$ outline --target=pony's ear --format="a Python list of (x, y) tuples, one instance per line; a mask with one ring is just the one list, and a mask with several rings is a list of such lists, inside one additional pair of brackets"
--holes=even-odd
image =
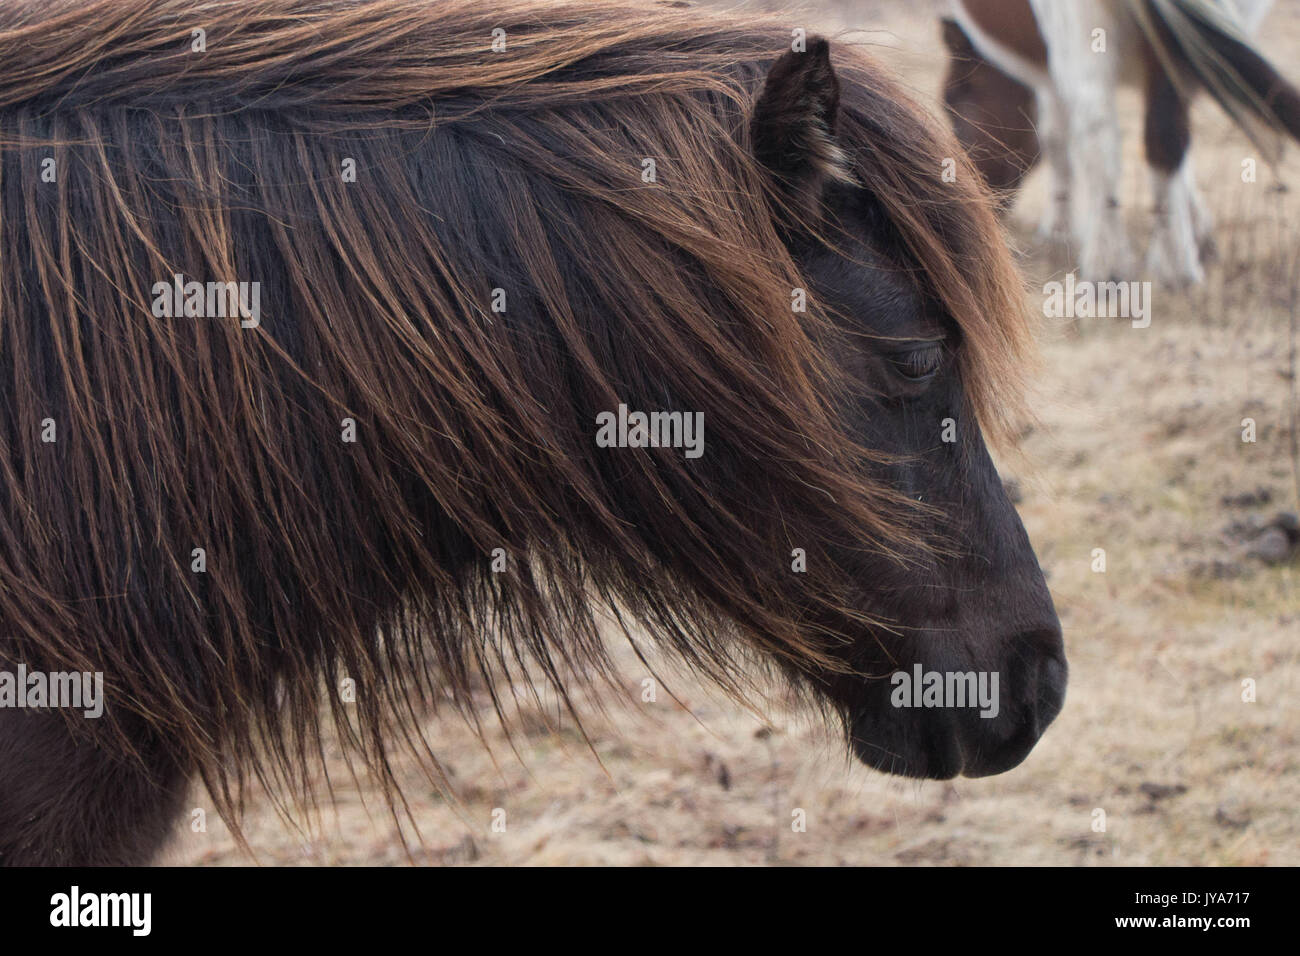
[(771, 67), (756, 102), (751, 123), (751, 140), (755, 157), (788, 188), (798, 192), (819, 195), (822, 187), (829, 179), (852, 182), (846, 158), (834, 138), (840, 95), (839, 81), (831, 64), (829, 43), (822, 37), (809, 38), (805, 52), (786, 52)]

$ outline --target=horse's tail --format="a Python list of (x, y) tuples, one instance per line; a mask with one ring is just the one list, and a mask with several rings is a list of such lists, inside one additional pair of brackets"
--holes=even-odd
[(1300, 141), (1300, 89), (1285, 79), (1256, 47), (1225, 0), (1128, 0), (1129, 6), (1175, 84), (1193, 80), (1204, 87), (1261, 149), (1270, 154), (1277, 152), (1276, 132)]

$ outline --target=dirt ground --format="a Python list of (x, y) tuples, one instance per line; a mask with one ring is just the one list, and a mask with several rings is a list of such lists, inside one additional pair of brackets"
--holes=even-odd
[[(1149, 329), (1114, 320), (1050, 321), (1043, 332), (1044, 370), (1035, 407), (1040, 420), (1002, 469), (1020, 488), (1020, 510), (1047, 574), (1065, 631), (1072, 676), (1064, 712), (1022, 766), (996, 778), (921, 783), (888, 777), (849, 762), (842, 743), (810, 716), (777, 699), (760, 718), (683, 676), (651, 703), (641, 700), (645, 668), (621, 648), (625, 692), (604, 695), (610, 712), (583, 717), (595, 754), (566, 721), (553, 733), (541, 707), (522, 705), (513, 750), (497, 725), (488, 723), (489, 754), (467, 726), (452, 717), (427, 725), (428, 740), (453, 771), (454, 800), (435, 793), (413, 761), (396, 765), (421, 834), (400, 836), (372, 788), (352, 782), (337, 751), (329, 754), (336, 799), (315, 821), (291, 828), (254, 794), (245, 830), (259, 862), (270, 864), (383, 864), (420, 863), (537, 864), (765, 864), (1300, 865), (1300, 558), (1271, 564), (1250, 552), (1277, 511), (1300, 511), (1291, 456), (1297, 388), (1288, 365), (1296, 269), (1300, 256), (1300, 148), (1292, 147), (1276, 170), (1261, 162), (1257, 183), (1241, 182), (1241, 162), (1255, 151), (1211, 103), (1201, 102), (1193, 119), (1196, 177), (1217, 220), (1221, 256), (1204, 287), (1185, 293), (1157, 290)], [(792, 26), (866, 28), (862, 36), (932, 109), (944, 65), (933, 2), (862, 0), (791, 18)], [(1124, 204), (1139, 242), (1150, 228), (1150, 203), (1139, 151), (1139, 102), (1131, 94), (1121, 101), (1127, 148)], [(173, 864), (237, 864), (250, 862), (211, 812), (204, 832), (181, 831), (166, 857)], [(1031, 234), (1044, 193), (1041, 173), (1033, 175), (1009, 225), (1038, 288), (1055, 270)], [(1282, 2), (1265, 21), (1261, 45), (1292, 75), (1300, 62), (1300, 5)], [(1256, 421), (1258, 441), (1242, 442), (1242, 418)], [(1107, 551), (1106, 573), (1092, 571), (1095, 548)], [(1256, 700), (1242, 701), (1246, 679), (1254, 681)], [(493, 832), (494, 810), (504, 811), (504, 832)], [(193, 808), (210, 807), (206, 792), (195, 791)], [(807, 831), (791, 828), (802, 809)]]

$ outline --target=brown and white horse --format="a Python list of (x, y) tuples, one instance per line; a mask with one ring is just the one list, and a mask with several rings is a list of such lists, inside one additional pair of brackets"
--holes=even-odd
[(944, 85), (944, 98), (954, 130), (969, 156), (1002, 205), (1011, 206), (1025, 177), (1040, 159), (1040, 145), (1037, 133), (1037, 108), (1034, 90), (1001, 70), (982, 55), (956, 20), (946, 16), (943, 20), (943, 38), (950, 52), (948, 73)]
[[(1300, 127), (1300, 96), (1255, 49), (1249, 39), (1273, 3), (1267, 0), (954, 0), (954, 23), (945, 24), (945, 37), (954, 59), (944, 93), (959, 136), (995, 188), (1010, 168), (1028, 169), (1040, 146), (1052, 179), (1039, 233), (1073, 240), (1083, 274), (1098, 278), (1121, 277), (1144, 269), (1154, 279), (1173, 284), (1202, 281), (1203, 260), (1212, 248), (1212, 220), (1197, 191), (1189, 156), (1189, 102), (1198, 89), (1207, 89), (1263, 148), (1270, 148), (1272, 129), (1296, 137)], [(1151, 171), (1156, 221), (1144, 264), (1138, 262), (1125, 235), (1118, 196), (1121, 139), (1115, 106), (1116, 90), (1124, 84), (1139, 87), (1145, 98), (1144, 147)], [(998, 70), (1031, 90), (1039, 141), (1006, 135), (1023, 127), (1028, 97), (993, 78)]]

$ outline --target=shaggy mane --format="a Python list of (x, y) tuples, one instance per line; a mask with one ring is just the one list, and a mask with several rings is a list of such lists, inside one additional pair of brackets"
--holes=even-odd
[[(237, 834), (242, 791), (250, 778), (302, 805), (329, 721), (399, 803), (384, 737), (425, 750), (415, 717), (443, 701), (471, 715), (473, 688), (535, 665), (558, 692), (608, 670), (597, 621), (610, 611), (731, 691), (744, 691), (740, 659), (761, 650), (794, 673), (832, 666), (831, 648), (861, 622), (853, 609), (854, 572), (829, 557), (847, 548), (901, 556), (925, 534), (924, 513), (873, 476), (881, 456), (854, 444), (834, 411), (842, 384), (824, 347), (827, 315), (791, 312), (791, 289), (804, 285), (779, 235), (780, 219), (797, 215), (751, 156), (747, 120), (766, 70), (792, 39), (784, 20), (617, 2), (344, 0), (8, 0), (0, 5), (0, 615), (6, 626), (0, 658), (33, 668), (103, 671), (111, 707), (102, 721), (69, 720), (96, 745), (126, 747), (133, 721), (146, 722), (198, 772)], [(942, 182), (942, 160), (961, 153), (858, 48), (835, 46), (843, 109), (836, 135), (859, 180), (887, 210), (924, 286), (960, 325), (962, 374), (973, 412), (995, 438), (1014, 409), (1029, 345), (1019, 281), (976, 175), (959, 158), (957, 183)], [(696, 462), (673, 449), (597, 449), (594, 416), (622, 403), (634, 409), (703, 411), (708, 451)], [(152, 286), (177, 274), (200, 281), (259, 281), (261, 325), (244, 329), (236, 319), (154, 318)], [(817, 571), (792, 584), (790, 549), (799, 547)], [(642, 159), (655, 159), (658, 182), (642, 182)], [(489, 570), (495, 548), (506, 552), (506, 571)], [(194, 548), (206, 551), (206, 572), (191, 570)], [(193, 29), (206, 31), (206, 52), (192, 51)], [(44, 420), (54, 419), (58, 441), (41, 441)], [(340, 696), (344, 678), (356, 681), (356, 703)], [(492, 52), (493, 29), (505, 30), (506, 51)]]

